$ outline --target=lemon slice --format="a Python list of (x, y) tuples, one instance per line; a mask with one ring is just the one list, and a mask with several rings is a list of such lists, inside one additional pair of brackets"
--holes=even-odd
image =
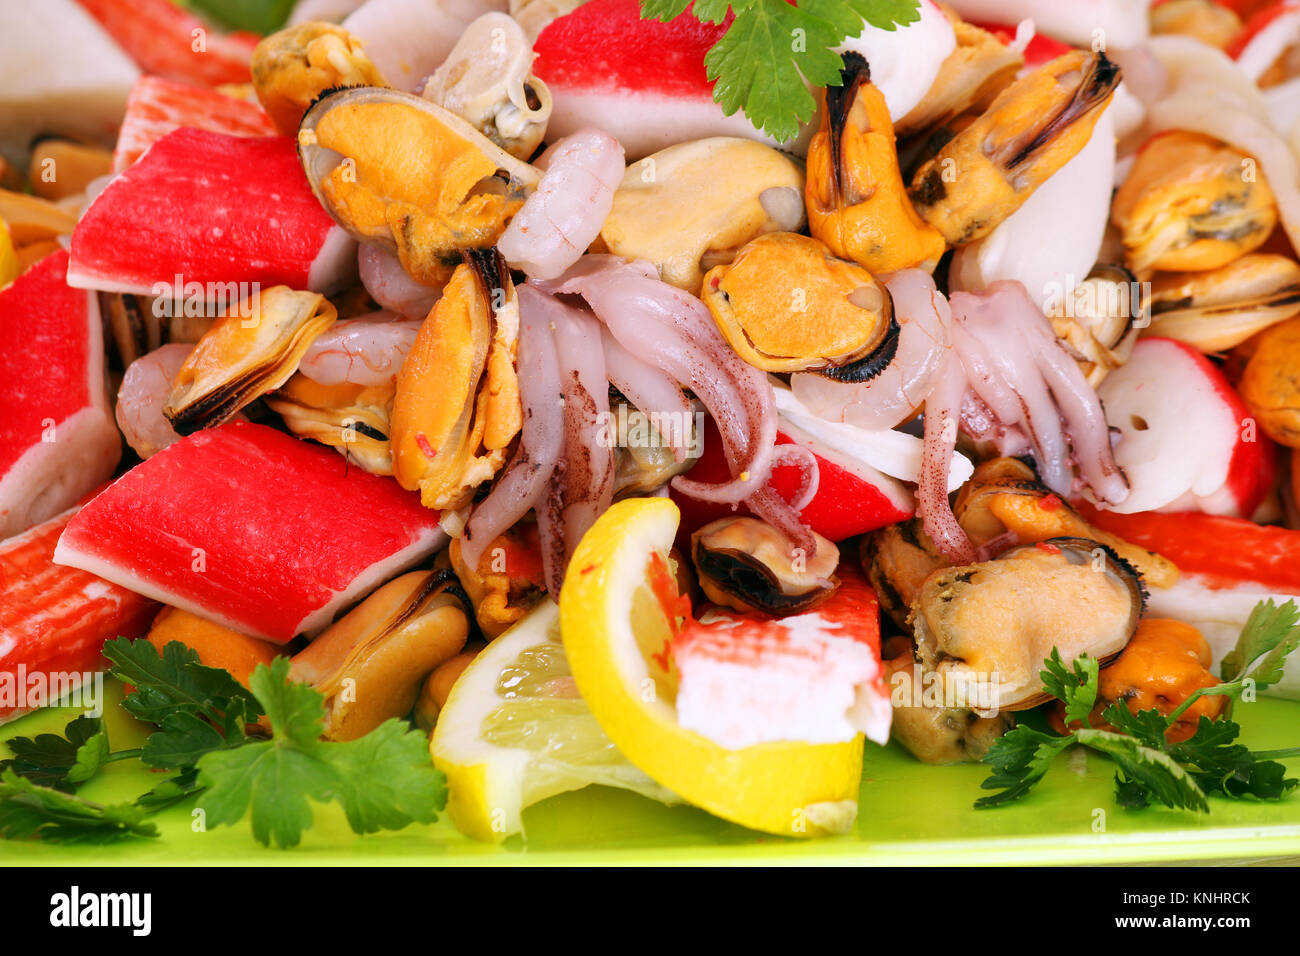
[[(617, 502), (600, 517), (584, 537), (570, 562), (560, 600), (563, 640), (579, 690), (604, 731), (630, 761), (686, 801), (723, 818), (757, 830), (797, 837), (847, 832), (856, 817), (864, 741), (860, 734), (845, 742), (815, 744), (780, 741), (730, 750), (678, 724), (674, 705), (677, 678), (667, 646), (673, 635), (668, 614), (656, 591), (675, 590), (664, 570), (679, 520), (678, 508), (667, 498), (643, 498)], [(656, 573), (661, 583), (651, 586)]]
[(0, 218), (0, 288), (6, 286), (16, 278), (19, 273), (19, 265), (9, 229), (4, 220)]
[(597, 784), (628, 789), (668, 804), (679, 800), (627, 761), (610, 741), (578, 693), (559, 634), (559, 609), (548, 599), (483, 650), (457, 680), (437, 721), (429, 748), (435, 764), (448, 778), (448, 814), (459, 831), (480, 841), (499, 842), (523, 830), (522, 809), (555, 794)]

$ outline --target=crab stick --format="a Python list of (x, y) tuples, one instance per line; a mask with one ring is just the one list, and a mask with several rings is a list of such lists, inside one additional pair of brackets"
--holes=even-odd
[(184, 126), (238, 136), (275, 136), (277, 131), (265, 111), (258, 105), (205, 87), (155, 76), (141, 77), (131, 90), (113, 158), (113, 172), (120, 172), (137, 160), (150, 146), (174, 130)]
[(138, 637), (145, 631), (158, 606), (155, 602), (80, 569), (58, 566), (52, 562), (57, 541), (80, 505), (0, 544), (0, 676), (0, 723), (12, 719), (31, 709), (34, 701), (5, 700), (3, 681), (19, 681), (29, 688), (36, 674), (48, 688), (79, 681), (84, 674), (103, 670), (102, 647), (106, 640), (120, 636)]
[(60, 540), (55, 562), (84, 569), (126, 587), (245, 634), (279, 643), (328, 626), (337, 612), (395, 575), (426, 558), (445, 542), (437, 512), (422, 508), (417, 495), (402, 490), (393, 479), (370, 474), (349, 464), (328, 448), (296, 439), (264, 425), (234, 423), (196, 433), (152, 456), (112, 484), (77, 514)]
[(211, 85), (249, 82), (251, 54), (259, 39), (255, 35), (238, 33), (226, 35), (210, 28), (201, 20), (170, 0), (76, 0), (146, 72)]
[[(1278, 604), (1294, 598), (1300, 605), (1300, 531), (1261, 525), (1240, 518), (1194, 513), (1145, 512), (1126, 515), (1082, 505), (1079, 509), (1093, 525), (1165, 557), (1177, 564), (1181, 575), (1171, 588), (1149, 590), (1148, 616), (1175, 619), (1196, 627), (1211, 646), (1216, 674), (1218, 663), (1235, 645), (1243, 626), (1257, 602), (1271, 598)], [(1300, 700), (1300, 666), (1291, 660), (1280, 683), (1269, 689), (1269, 693)]]
[(73, 232), (67, 282), (78, 288), (146, 295), (183, 284), (186, 290), (196, 287), (212, 298), (234, 284), (241, 299), (251, 294), (248, 285), (287, 285), (297, 290), (332, 291), (345, 282), (355, 267), (355, 243), (327, 214), (310, 189), (291, 138), (238, 136), (182, 127), (167, 134), (115, 180), (92, 203)]
[(697, 621), (688, 621), (670, 647), (679, 676), (676, 710), (681, 725), (731, 749), (780, 740), (795, 740), (822, 743), (850, 740), (860, 732), (881, 745), (888, 741), (892, 712), (881, 660), (877, 595), (854, 567), (842, 563), (837, 571), (842, 585), (827, 601), (808, 612), (781, 618), (711, 609)]
[(0, 292), (0, 394), (3, 398), (3, 413), (0, 417), (0, 538), (16, 534), (67, 509), (83, 495), (110, 477), (121, 456), (121, 441), (107, 397), (101, 320), (97, 296), (69, 286), (64, 278), (69, 254), (60, 250), (41, 260)]

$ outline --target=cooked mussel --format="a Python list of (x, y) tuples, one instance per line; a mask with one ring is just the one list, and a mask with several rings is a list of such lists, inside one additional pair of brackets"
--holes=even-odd
[(874, 531), (863, 538), (861, 560), (883, 609), (903, 629), (909, 629), (908, 620), (912, 605), (924, 581), (935, 571), (950, 564), (924, 531), (920, 519), (912, 518)]
[(757, 236), (774, 231), (798, 231), (804, 225), (803, 172), (796, 160), (768, 146), (746, 139), (715, 137), (673, 145), (627, 167), (599, 237), (609, 252), (628, 258), (648, 260), (656, 266), (662, 280), (695, 295), (699, 293), (705, 271), (717, 264), (731, 262), (738, 249)]
[(546, 594), (540, 556), (541, 548), (536, 524), (530, 520), (515, 525), (489, 543), (482, 553), (477, 567), (471, 567), (464, 561), (461, 538), (453, 538), (448, 551), (450, 564), (468, 595), (481, 631), (489, 639), (495, 638), (527, 614)]
[(815, 371), (844, 381), (864, 381), (885, 369), (897, 349), (899, 331), (889, 293), (865, 268), (833, 256), (828, 248), (816, 239), (785, 232), (767, 234), (747, 244), (730, 265), (714, 267), (706, 276), (702, 296), (720, 330), (738, 354), (751, 365), (769, 372)]
[(545, 84), (530, 72), (534, 56), (529, 40), (516, 20), (502, 12), (489, 12), (477, 18), (464, 30), (453, 49), (424, 87), (422, 96), (464, 118), (490, 140), (515, 157), (525, 161), (533, 154), (545, 135), (552, 107), (551, 96)]
[(1193, 133), (1177, 131), (1158, 134), (1145, 144), (1112, 202), (1111, 220), (1120, 231), (1129, 267), (1141, 275), (1153, 269), (1177, 271), (1202, 271), (1220, 267), (1264, 244), (1278, 220), (1276, 198), (1249, 156), (1212, 138)]
[(653, 418), (611, 393), (611, 438), (615, 444), (614, 500), (629, 497), (646, 495), (663, 487), (673, 478), (688, 471), (698, 460), (702, 437), (696, 433), (696, 423), (689, 422), (690, 433), (682, 436), (682, 445), (688, 450), (679, 460), (671, 443), (658, 433)]
[(1036, 188), (1074, 157), (1090, 139), (1094, 126), (1111, 99), (1119, 81), (1119, 70), (1102, 52), (1086, 53), (1075, 49), (1020, 77), (995, 98), (988, 110), (963, 129), (916, 170), (907, 193), (918, 214), (941, 233), (950, 246), (968, 243), (989, 233), (1027, 200)]
[(352, 384), (322, 385), (299, 373), (295, 375), (282, 387), (267, 397), (266, 404), (283, 418), (286, 426), (296, 435), (333, 447), (364, 470), (373, 474), (392, 475), (392, 466), (388, 435), (394, 392), (394, 387), (356, 385)]
[(465, 507), (478, 486), (492, 479), (505, 463), (508, 447), (523, 425), (516, 367), (520, 310), (508, 267), (495, 249), (468, 251), (421, 327), (398, 375), (389, 435), (394, 475), (403, 488), (420, 491), (425, 506), (449, 511)]
[(261, 40), (252, 53), (251, 76), (257, 98), (279, 132), (287, 136), (296, 135), (304, 114), (322, 92), (343, 87), (367, 86), (382, 87), (388, 84), (364, 52), (360, 40), (338, 25), (320, 21), (309, 21), (289, 26)]
[(414, 708), (414, 719), (416, 726), (428, 733), (436, 726), (437, 718), (448, 699), (455, 683), (486, 645), (480, 642), (474, 641), (467, 644), (464, 650), (437, 666), (425, 680)]
[(1057, 302), (1046, 304), (1045, 308), (1058, 338), (1079, 364), (1090, 385), (1097, 387), (1110, 372), (1127, 361), (1139, 336), (1140, 329), (1148, 316), (1149, 304), (1142, 296), (1142, 287), (1128, 270), (1120, 266), (1100, 265)]
[(952, 23), (956, 39), (956, 47), (945, 60), (924, 98), (893, 126), (898, 136), (905, 136), (945, 125), (968, 111), (983, 112), (1000, 92), (1014, 81), (1016, 74), (1024, 64), (1024, 56), (1013, 45), (1005, 44), (995, 35), (946, 11)]
[(770, 614), (785, 615), (804, 612), (827, 600), (840, 585), (835, 571), (839, 558), (838, 549), (834, 543), (812, 531), (818, 547), (812, 557), (792, 548), (782, 533), (758, 518), (732, 517), (717, 520), (697, 530), (691, 537), (691, 554), (700, 586), (707, 598), (716, 604), (740, 611), (758, 611)]
[(1084, 653), (1105, 663), (1120, 653), (1134, 633), (1144, 606), (1144, 590), (1137, 570), (1096, 541), (1064, 537), (1010, 549), (994, 560), (936, 571), (926, 580), (916, 598), (911, 618), (918, 659), (925, 673), (937, 675), (943, 701), (987, 711), (1025, 709), (1046, 701), (1038, 672), (1054, 647), (1067, 662)]
[(260, 396), (280, 387), (292, 376), (310, 343), (334, 322), (337, 314), (333, 305), (320, 294), (295, 291), (284, 285), (256, 291), (252, 297), (229, 307), (202, 336), (177, 375), (163, 412), (177, 433), (184, 435), (224, 422)]
[(1094, 541), (1110, 549), (1139, 572), (1145, 584), (1158, 588), (1172, 587), (1180, 576), (1177, 567), (1165, 557), (1141, 548), (1093, 526), (1068, 503), (1041, 483), (1032, 468), (1019, 459), (1000, 457), (982, 462), (959, 492), (954, 505), (954, 513), (974, 545), (987, 550), (1000, 541), (1002, 546), (1031, 544), (1059, 537), (1081, 538)]
[(408, 273), (420, 283), (441, 287), (460, 260), (460, 250), (490, 248), (541, 177), (539, 171), (501, 149), (459, 116), (420, 97), (390, 89), (360, 87), (326, 93), (304, 115), (298, 136), (298, 154), (314, 192), (337, 222), (358, 239), (394, 250)]
[(1251, 341), (1251, 353), (1238, 384), (1238, 392), (1265, 433), (1275, 441), (1293, 448), (1300, 448), (1300, 316), (1273, 325)]
[(809, 145), (805, 196), (810, 232), (838, 257), (855, 261), (876, 275), (911, 267), (932, 269), (944, 252), (945, 241), (938, 231), (921, 220), (908, 198), (899, 168), (893, 127), (883, 95), (870, 81), (869, 66), (860, 54), (846, 53), (841, 86), (826, 88), (819, 129)]
[(1300, 264), (1286, 256), (1256, 253), (1243, 256), (1224, 266), (1208, 272), (1161, 274), (1151, 281), (1151, 324), (1146, 334), (1178, 339), (1204, 352), (1220, 352), (1234, 347), (1260, 331), (1300, 313)]
[(900, 743), (917, 759), (930, 764), (949, 764), (981, 761), (995, 741), (1015, 725), (1014, 718), (1008, 713), (982, 714), (969, 707), (947, 707), (916, 676), (917, 665), (910, 653), (885, 661), (886, 678), (890, 687), (892, 708), (891, 737)]
[[(1215, 686), (1219, 681), (1210, 669), (1211, 651), (1209, 644), (1195, 627), (1174, 619), (1146, 617), (1141, 622), (1133, 638), (1116, 660), (1100, 671), (1096, 705), (1091, 709), (1088, 724), (1099, 729), (1115, 730), (1102, 716), (1112, 704), (1126, 706), (1133, 714), (1152, 709), (1168, 716), (1199, 690)], [(1219, 695), (1207, 695), (1196, 699), (1183, 711), (1165, 733), (1170, 743), (1185, 741), (1196, 732), (1200, 719), (1215, 720), (1223, 713), (1230, 699)], [(1051, 720), (1058, 730), (1065, 731), (1064, 704), (1060, 701), (1051, 713)], [(1080, 723), (1073, 721), (1070, 729), (1076, 729)]]
[(291, 679), (311, 684), (326, 697), (325, 736), (333, 740), (352, 740), (365, 735), (387, 719), (409, 714), (426, 675), (463, 648), (469, 632), (469, 602), (450, 571), (413, 571), (389, 582), (321, 634), (292, 659)]
[(1150, 12), (1150, 25), (1152, 34), (1158, 36), (1176, 35), (1189, 37), (1225, 51), (1242, 33), (1242, 20), (1232, 8), (1215, 0), (1169, 0), (1153, 6)]

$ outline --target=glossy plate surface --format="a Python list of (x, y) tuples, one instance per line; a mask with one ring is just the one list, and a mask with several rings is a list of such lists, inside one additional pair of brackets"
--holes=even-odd
[[(502, 847), (479, 844), (460, 836), (447, 820), (365, 837), (354, 836), (337, 806), (316, 807), (316, 823), (294, 851), (266, 850), (254, 841), (247, 820), (237, 826), (195, 833), (192, 812), (202, 796), (157, 815), (160, 838), (93, 847), (52, 846), (33, 842), (0, 841), (0, 863), (21, 865), (120, 864), (238, 865), (313, 864), (667, 864), (834, 863), (866, 865), (1133, 863), (1190, 860), (1235, 860), (1300, 855), (1300, 793), (1273, 804), (1212, 798), (1210, 815), (1156, 808), (1127, 812), (1113, 803), (1113, 764), (1099, 757), (1074, 752), (1060, 760), (1037, 789), (1020, 803), (993, 810), (971, 809), (987, 770), (979, 766), (927, 767), (893, 745), (885, 749), (867, 744), (859, 819), (851, 836), (800, 842), (754, 833), (687, 807), (668, 808), (626, 792), (597, 788), (560, 795), (524, 812), (528, 841), (515, 838)], [(1242, 741), (1254, 750), (1294, 746), (1300, 738), (1300, 702), (1265, 699), (1237, 706), (1235, 717), (1243, 728)], [(113, 764), (80, 791), (90, 800), (132, 800), (159, 779), (133, 760)], [(120, 687), (109, 681), (105, 712), (114, 749), (138, 746), (148, 730), (119, 710)], [(0, 738), (60, 731), (76, 710), (56, 709), (33, 714), (0, 728)], [(1300, 759), (1288, 766), (1300, 777)]]

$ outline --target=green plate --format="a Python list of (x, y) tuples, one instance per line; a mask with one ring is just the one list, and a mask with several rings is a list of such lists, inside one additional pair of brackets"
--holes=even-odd
[[(160, 838), (100, 847), (68, 847), (0, 840), (0, 862), (19, 865), (120, 864), (240, 865), (303, 864), (729, 864), (733, 863), (950, 864), (1059, 864), (1261, 859), (1300, 855), (1300, 794), (1272, 803), (1211, 799), (1210, 815), (1156, 808), (1129, 812), (1116, 806), (1112, 793), (1113, 763), (1081, 752), (1062, 759), (1035, 792), (1017, 804), (992, 810), (971, 809), (987, 770), (978, 766), (928, 767), (893, 745), (883, 748), (867, 743), (859, 818), (852, 835), (804, 841), (762, 835), (724, 822), (693, 808), (664, 806), (626, 792), (594, 787), (550, 799), (524, 812), (527, 837), (491, 847), (463, 837), (446, 821), (363, 837), (352, 834), (337, 806), (317, 806), (315, 823), (299, 847), (289, 851), (265, 849), (254, 841), (248, 824), (197, 832), (193, 809), (202, 796), (157, 815)], [(1243, 728), (1243, 741), (1256, 750), (1294, 746), (1300, 736), (1300, 702), (1267, 699), (1238, 705), (1234, 715)], [(80, 791), (92, 800), (131, 800), (159, 779), (133, 760), (113, 764)], [(106, 716), (115, 749), (138, 746), (148, 731), (119, 709), (120, 686), (111, 680), (106, 688)], [(77, 712), (70, 708), (40, 711), (0, 728), (0, 738), (60, 730)], [(1300, 776), (1300, 759), (1287, 763)]]

